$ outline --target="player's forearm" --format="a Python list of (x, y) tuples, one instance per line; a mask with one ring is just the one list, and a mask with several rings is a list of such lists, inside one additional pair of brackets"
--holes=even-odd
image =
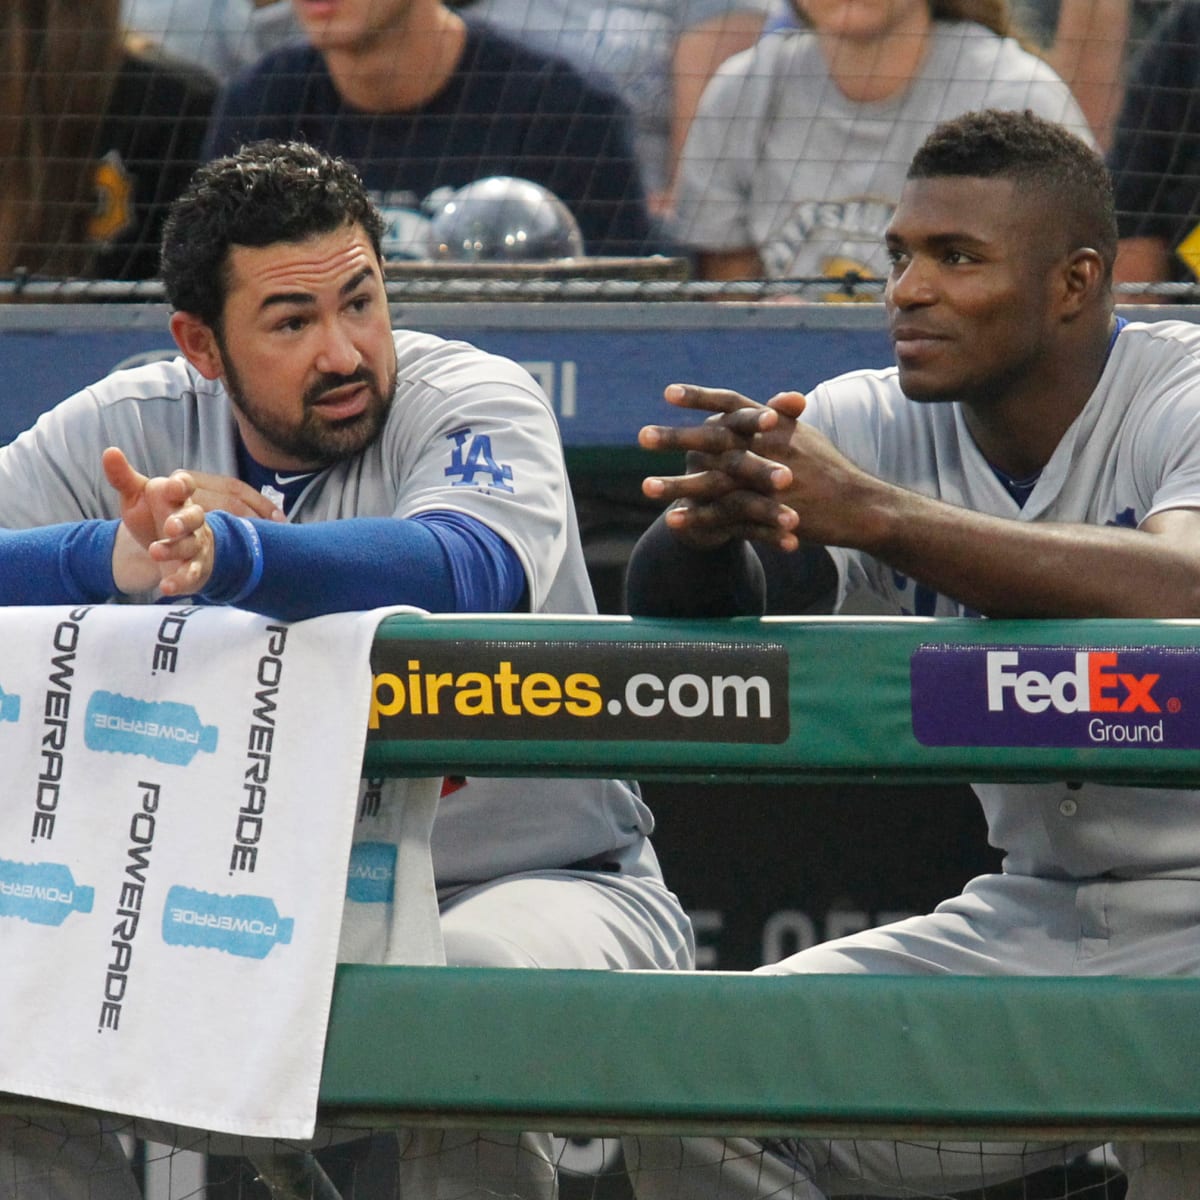
[(791, 616), (830, 612), (837, 596), (837, 570), (824, 547), (806, 543), (787, 553), (774, 546), (733, 538), (711, 549), (693, 547), (670, 530), (661, 516), (642, 536), (632, 552), (626, 572), (626, 610), (630, 615), (675, 618), (717, 618), (770, 615)]
[(983, 515), (887, 486), (872, 513), (871, 532), (856, 545), (908, 576), (978, 612), (991, 617), (1031, 617), (1194, 618), (1200, 616), (1200, 557), (1178, 539), (1126, 528), (1017, 521)]
[(281, 619), (296, 620), (332, 613), (406, 604), (437, 612), (512, 611), (523, 592), (524, 577), (514, 551), (483, 529), (477, 542), (418, 519), (364, 518), (300, 525), (236, 518), (219, 512), (208, 515), (217, 544), (213, 577), (203, 595), (212, 602), (232, 604)]
[(90, 603), (104, 602), (117, 593), (112, 571), (113, 551), (118, 521), (86, 521), (20, 530), (0, 529), (0, 606)]
[(626, 571), (626, 610), (633, 616), (680, 618), (716, 618), (763, 615), (766, 593), (762, 566), (745, 541), (734, 538), (712, 549), (692, 548), (670, 531), (661, 515), (639, 540), (632, 553)]

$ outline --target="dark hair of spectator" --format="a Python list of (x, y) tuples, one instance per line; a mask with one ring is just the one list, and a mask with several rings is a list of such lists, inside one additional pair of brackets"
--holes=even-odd
[(33, 274), (88, 275), (94, 251), (86, 230), (97, 204), (95, 181), (97, 141), (122, 55), (120, 0), (5, 0), (0, 6), (0, 274), (7, 275), (20, 268)]
[(1117, 231), (1111, 180), (1103, 159), (1088, 145), (1064, 126), (1026, 111), (989, 110), (969, 113), (937, 126), (914, 155), (907, 174), (908, 179), (925, 179), (951, 176), (1012, 179), (1037, 196), (1044, 213), (1060, 215), (1057, 223), (1070, 243), (1068, 248), (1090, 247), (1100, 254), (1109, 273), (1116, 255)]
[(177, 310), (194, 314), (219, 333), (228, 286), (229, 252), (232, 246), (262, 247), (282, 243), (296, 243), (354, 224), (362, 227), (380, 259), (383, 220), (352, 166), (307, 144), (266, 140), (243, 146), (237, 153), (203, 164), (193, 176), (188, 188), (172, 205), (162, 236), (160, 268), (169, 303)]

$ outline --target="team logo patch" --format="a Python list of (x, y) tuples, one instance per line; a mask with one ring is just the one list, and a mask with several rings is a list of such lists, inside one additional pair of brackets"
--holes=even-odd
[(1200, 748), (1200, 731), (1194, 715), (1200, 712), (1200, 649), (1184, 647), (973, 646), (944, 644), (920, 646), (910, 661), (913, 730), (918, 742), (930, 746), (967, 746)]
[(445, 468), (444, 473), (454, 486), (482, 486), (505, 492), (512, 492), (513, 471), (511, 466), (497, 462), (493, 454), (491, 439), (487, 434), (473, 434), (470, 429), (462, 429), (447, 435), (452, 444), (450, 464)]

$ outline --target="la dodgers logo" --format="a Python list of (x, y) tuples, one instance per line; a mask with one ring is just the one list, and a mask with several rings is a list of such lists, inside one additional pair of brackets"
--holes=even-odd
[(491, 487), (501, 491), (512, 492), (513, 471), (509, 465), (497, 463), (493, 454), (490, 436), (483, 434), (474, 435), (469, 428), (453, 432), (447, 436), (453, 443), (450, 464), (443, 473), (453, 481), (453, 486), (469, 486), (477, 484), (477, 476), (483, 475), (489, 478)]

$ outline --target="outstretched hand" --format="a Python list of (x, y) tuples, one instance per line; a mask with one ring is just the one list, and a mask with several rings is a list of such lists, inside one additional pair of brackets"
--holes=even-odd
[(109, 483), (119, 495), (122, 524), (118, 532), (113, 558), (114, 581), (121, 592), (136, 593), (158, 586), (164, 595), (185, 595), (199, 592), (211, 576), (214, 550), (213, 536), (205, 518), (205, 510), (195, 498), (197, 489), (194, 477), (186, 471), (175, 471), (171, 476), (149, 478), (134, 469), (121, 450), (111, 446), (102, 454), (102, 465)]

